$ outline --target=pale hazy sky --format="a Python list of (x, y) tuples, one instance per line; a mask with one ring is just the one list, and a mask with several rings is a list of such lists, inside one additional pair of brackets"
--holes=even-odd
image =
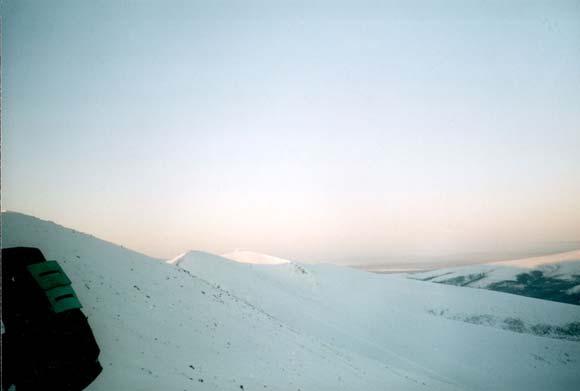
[(580, 239), (580, 2), (576, 1), (197, 1), (11, 1), (2, 1), (2, 208), (33, 214), (155, 256), (169, 258), (192, 248), (221, 254), (238, 247), (306, 261), (364, 260), (397, 254), (446, 254), (480, 251), (499, 251)]

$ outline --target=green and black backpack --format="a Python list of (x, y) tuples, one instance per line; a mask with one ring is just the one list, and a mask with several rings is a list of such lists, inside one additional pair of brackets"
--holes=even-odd
[(85, 389), (103, 370), (97, 359), (100, 351), (87, 319), (81, 310), (81, 304), (71, 285), (71, 281), (56, 261), (47, 261), (40, 250), (36, 248), (17, 247), (2, 249), (2, 321), (3, 325), (2, 346), (2, 389), (7, 390), (11, 385), (15, 385), (17, 391), (28, 390), (65, 390), (76, 391)]

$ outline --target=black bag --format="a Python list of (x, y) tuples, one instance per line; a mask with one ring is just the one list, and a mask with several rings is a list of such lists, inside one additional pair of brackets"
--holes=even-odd
[(47, 261), (39, 249), (19, 247), (2, 249), (2, 319), (5, 331), (2, 340), (2, 387), (5, 391), (13, 383), (18, 391), (27, 390), (52, 389), (75, 391), (83, 390), (103, 371), (98, 359), (100, 351), (88, 322), (81, 310), (81, 304), (71, 286), (71, 282), (56, 261)]

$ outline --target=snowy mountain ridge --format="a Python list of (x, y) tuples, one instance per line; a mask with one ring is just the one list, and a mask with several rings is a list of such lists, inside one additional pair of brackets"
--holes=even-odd
[[(580, 344), (575, 339), (580, 307), (483, 290), (470, 289), (369, 273), (334, 265), (301, 265), (297, 263), (261, 265), (234, 262), (208, 253), (188, 252), (169, 264), (61, 226), (17, 213), (2, 213), (2, 247), (29, 246), (40, 247), (48, 259), (57, 259), (71, 279), (101, 348), (102, 375), (87, 389), (95, 391), (106, 390), (353, 390), (564, 390), (574, 389), (580, 382)], [(536, 332), (543, 326), (548, 328), (545, 336)], [(558, 328), (571, 335), (558, 335)]]
[(272, 265), (289, 263), (293, 262), (288, 260), (270, 255), (258, 253), (253, 251), (241, 249), (236, 249), (235, 251), (220, 255), (223, 257), (240, 263), (261, 264), (265, 264)]
[(406, 273), (401, 275), (411, 279), (426, 281), (437, 283), (492, 290), (549, 300), (580, 305), (580, 250), (566, 252), (538, 257), (504, 261), (475, 265), (438, 269), (425, 272)]

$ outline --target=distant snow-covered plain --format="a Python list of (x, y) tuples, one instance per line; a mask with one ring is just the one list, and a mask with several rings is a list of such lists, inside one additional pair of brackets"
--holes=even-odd
[[(419, 281), (396, 275), (381, 275), (329, 264), (305, 265), (292, 261), (264, 264), (242, 263), (208, 253), (190, 251), (168, 262), (152, 258), (59, 225), (17, 213), (2, 213), (2, 247), (27, 246), (39, 247), (48, 259), (57, 259), (72, 280), (102, 351), (100, 360), (104, 370), (88, 390), (354, 390), (571, 390), (580, 387), (580, 334), (574, 327), (580, 321), (580, 306), (535, 299), (493, 291)], [(542, 327), (550, 332), (538, 335)]]

